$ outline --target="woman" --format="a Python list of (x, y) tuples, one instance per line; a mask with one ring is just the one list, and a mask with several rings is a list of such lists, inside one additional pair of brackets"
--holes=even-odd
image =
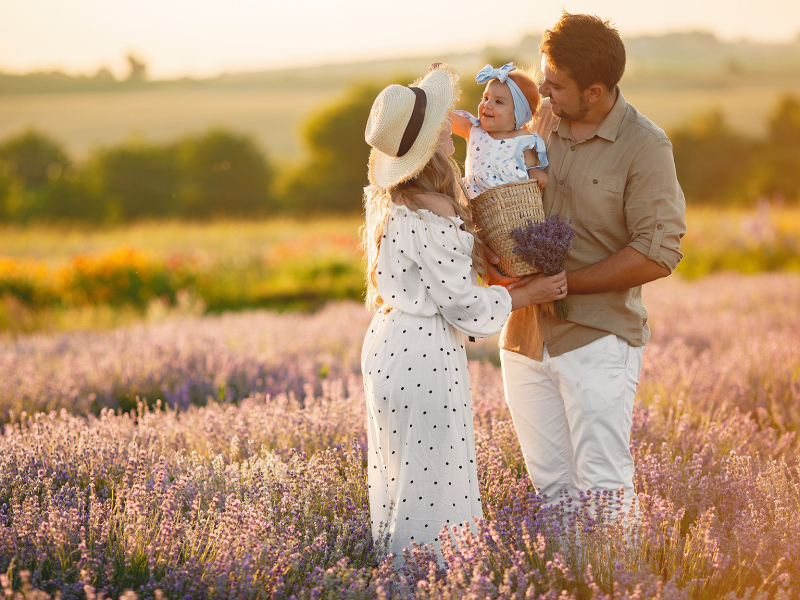
[(383, 524), (390, 536), (389, 551), (395, 553), (395, 563), (402, 564), (402, 549), (413, 544), (436, 543), (441, 526), (460, 524), (483, 515), (477, 478), (470, 390), (464, 336), (485, 337), (499, 332), (512, 310), (565, 297), (567, 289), (565, 273), (551, 277), (536, 276), (509, 292), (501, 286), (480, 287), (476, 276), (485, 272), (482, 242), (474, 236), (471, 211), (460, 184), (459, 168), (450, 157), (454, 150), (448, 115), (459, 94), (458, 77), (451, 68), (441, 65), (410, 87), (391, 85), (380, 93), (372, 107), (364, 136), (371, 147), (363, 244), (367, 254), (367, 307), (376, 312), (365, 337), (361, 361), (367, 405), (369, 491), (373, 536), (377, 538)]

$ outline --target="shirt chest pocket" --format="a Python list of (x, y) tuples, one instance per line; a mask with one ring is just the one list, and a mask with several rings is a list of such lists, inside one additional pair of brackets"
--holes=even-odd
[(573, 220), (587, 227), (615, 224), (624, 220), (624, 195), (625, 179), (624, 175), (608, 171), (597, 173), (582, 174), (575, 178), (573, 187), (575, 195), (572, 216)]

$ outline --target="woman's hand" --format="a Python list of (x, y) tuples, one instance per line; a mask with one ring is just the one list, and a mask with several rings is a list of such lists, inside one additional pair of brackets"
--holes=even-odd
[(512, 299), (512, 311), (536, 304), (542, 304), (566, 298), (568, 292), (566, 270), (552, 276), (537, 274), (526, 277), (514, 284), (509, 286)]

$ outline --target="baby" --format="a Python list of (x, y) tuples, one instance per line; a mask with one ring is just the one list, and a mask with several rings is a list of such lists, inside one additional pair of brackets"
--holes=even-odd
[(453, 133), (467, 140), (467, 151), (464, 182), (468, 197), (472, 199), (484, 191), (497, 185), (531, 179), (536, 180), (541, 190), (547, 186), (548, 177), (542, 170), (548, 165), (544, 140), (537, 134), (529, 134), (525, 128), (533, 118), (540, 105), (540, 97), (537, 86), (532, 79), (516, 69), (512, 62), (498, 69), (487, 64), (475, 78), (478, 83), (487, 83), (482, 99), (478, 107), (478, 119), (465, 111), (455, 111), (450, 114)]

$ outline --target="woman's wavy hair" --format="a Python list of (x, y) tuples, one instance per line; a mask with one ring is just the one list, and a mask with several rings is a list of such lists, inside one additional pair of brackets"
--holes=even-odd
[(475, 233), (471, 207), (461, 185), (460, 170), (457, 163), (443, 152), (441, 148), (437, 148), (431, 159), (417, 176), (398, 185), (385, 188), (374, 186), (367, 188), (364, 200), (366, 221), (361, 230), (361, 246), (367, 258), (366, 273), (367, 288), (366, 295), (366, 305), (368, 309), (374, 311), (379, 309), (385, 304), (377, 289), (377, 267), (382, 238), (392, 203), (405, 204), (411, 211), (425, 207), (416, 197), (422, 194), (436, 194), (449, 199), (457, 215), (463, 220), (465, 229), (474, 236), (474, 245), (472, 251), (472, 264), (482, 279), (485, 279), (486, 267), (483, 254), (485, 245)]

